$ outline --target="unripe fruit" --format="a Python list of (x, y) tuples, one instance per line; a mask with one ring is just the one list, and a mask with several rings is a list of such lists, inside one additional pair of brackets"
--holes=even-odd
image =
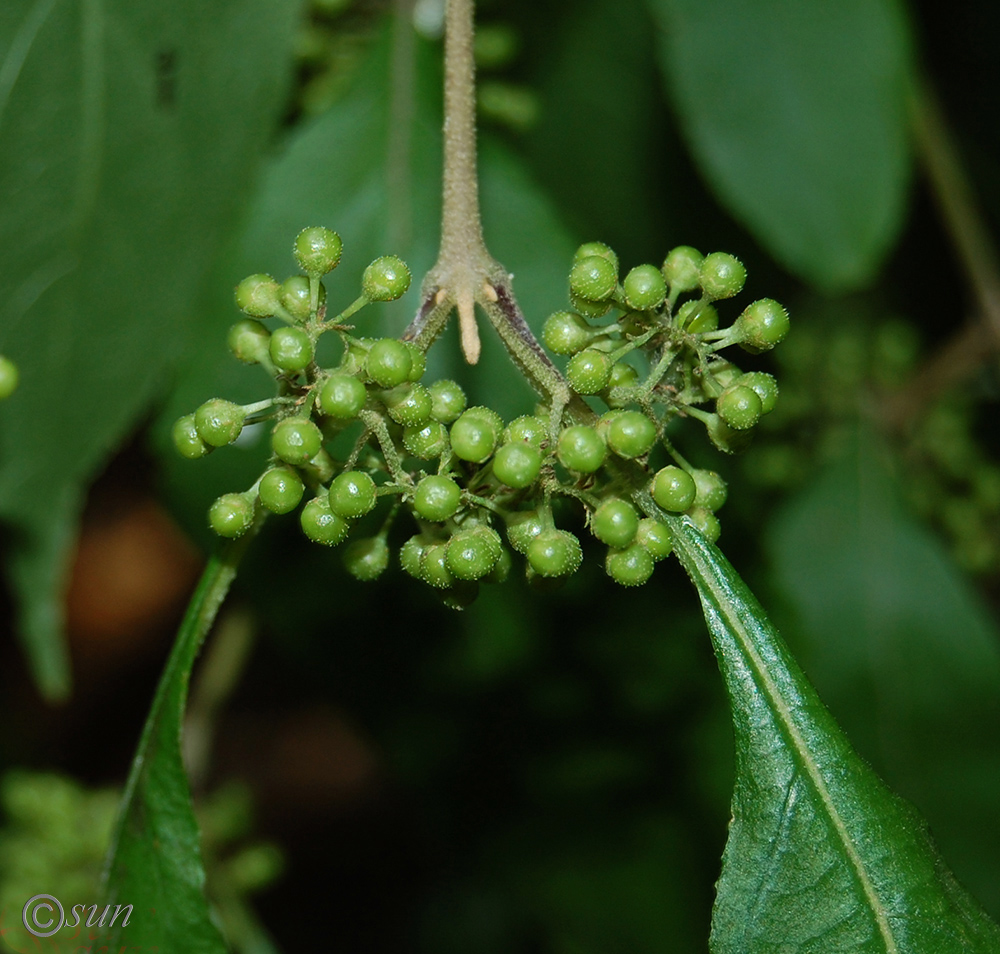
[(710, 363), (709, 368), (714, 383), (719, 389), (724, 389), (735, 383), (743, 374), (742, 370), (730, 362), (725, 360), (721, 360)]
[(303, 466), (319, 453), (322, 446), (322, 435), (318, 427), (312, 422), (303, 418), (293, 417), (281, 421), (274, 429), (271, 436), (272, 451), (282, 460), (294, 466)]
[(623, 289), (627, 303), (632, 308), (639, 310), (648, 310), (658, 308), (663, 302), (666, 296), (666, 284), (660, 269), (650, 264), (642, 264), (630, 270), (623, 283)]
[(430, 542), (430, 538), (426, 537), (422, 534), (411, 536), (400, 548), (399, 555), (401, 568), (409, 575), (414, 578), (419, 579), (421, 575), (420, 570), (420, 560), (425, 546)]
[(313, 358), (313, 347), (310, 338), (303, 330), (293, 327), (283, 327), (276, 330), (271, 336), (269, 344), (269, 353), (272, 361), (276, 367), (283, 371), (292, 372), (301, 371), (309, 365)]
[(631, 365), (623, 361), (618, 361), (613, 364), (610, 377), (607, 386), (609, 389), (619, 387), (631, 387), (638, 383), (639, 375), (635, 368)]
[(385, 571), (389, 562), (389, 549), (386, 540), (380, 536), (353, 541), (344, 552), (342, 558), (345, 569), (353, 576), (360, 581), (366, 582), (375, 580)]
[(438, 589), (445, 589), (452, 586), (456, 581), (448, 568), (446, 560), (447, 548), (447, 543), (433, 543), (424, 548), (420, 558), (420, 578), (431, 586)]
[(455, 455), (461, 459), (475, 463), (483, 463), (490, 457), (496, 446), (500, 431), (489, 418), (476, 413), (474, 408), (462, 414), (451, 426), (450, 435), (451, 446)]
[(246, 414), (240, 406), (225, 400), (217, 398), (205, 402), (195, 412), (194, 419), (198, 434), (205, 443), (214, 447), (221, 447), (233, 442), (241, 434)]
[(751, 442), (753, 433), (752, 429), (744, 430), (735, 429), (729, 425), (717, 415), (713, 414), (706, 425), (708, 435), (714, 446), (722, 452), (732, 454), (745, 450)]
[(300, 476), (292, 467), (279, 466), (270, 469), (262, 476), (258, 489), (258, 495), (263, 506), (268, 510), (277, 514), (289, 513), (297, 507), (304, 493), (304, 485)]
[(300, 524), (306, 536), (312, 541), (319, 544), (330, 546), (338, 544), (349, 534), (350, 526), (347, 521), (331, 510), (328, 500), (325, 495), (321, 497), (315, 497), (306, 504), (300, 515)]
[(749, 305), (734, 323), (733, 329), (740, 337), (739, 344), (750, 353), (758, 353), (771, 349), (787, 335), (790, 323), (787, 311), (778, 303), (770, 299), (761, 299)]
[(676, 466), (671, 465), (661, 469), (655, 476), (652, 485), (652, 495), (657, 504), (665, 510), (672, 512), (683, 512), (691, 506), (695, 498), (696, 492), (696, 486), (693, 478), (687, 472)]
[(540, 473), (542, 461), (542, 453), (535, 445), (521, 441), (505, 444), (497, 450), (493, 462), (493, 473), (503, 484), (514, 489), (525, 489), (537, 480)]
[(610, 299), (605, 301), (597, 302), (590, 301), (571, 292), (569, 295), (569, 301), (574, 311), (582, 316), (589, 318), (599, 318), (606, 314), (610, 309), (612, 303)]
[(602, 242), (596, 241), (584, 243), (578, 247), (574, 254), (573, 262), (577, 262), (588, 257), (595, 256), (606, 259), (612, 263), (617, 274), (619, 263), (617, 255), (609, 246)]
[(700, 270), (704, 257), (699, 251), (689, 246), (677, 246), (669, 252), (662, 267), (662, 273), (673, 295), (696, 290), (699, 286), (700, 278)]
[(11, 396), (17, 388), (19, 381), (19, 371), (17, 365), (7, 357), (0, 355), (0, 400), (3, 400)]
[(677, 320), (678, 326), (692, 334), (699, 334), (716, 330), (719, 325), (719, 315), (713, 305), (706, 301), (698, 300), (690, 300), (681, 305), (677, 312)]
[(655, 568), (654, 560), (651, 554), (643, 547), (637, 543), (623, 549), (610, 549), (606, 557), (605, 564), (606, 571), (611, 578), (620, 585), (628, 587), (643, 585), (650, 578)]
[(556, 452), (560, 463), (568, 469), (582, 473), (592, 473), (599, 469), (606, 457), (607, 451), (605, 443), (594, 428), (586, 425), (573, 425), (563, 430), (558, 439)]
[(320, 226), (304, 228), (295, 239), (293, 253), (298, 265), (306, 274), (317, 278), (334, 269), (339, 262), (342, 252), (342, 240), (336, 232)]
[(756, 392), (761, 402), (761, 414), (769, 414), (775, 407), (779, 391), (776, 379), (770, 374), (763, 372), (748, 372), (736, 379), (736, 384), (749, 387)]
[(335, 478), (330, 486), (328, 498), (331, 510), (344, 519), (356, 519), (370, 512), (375, 506), (377, 499), (377, 491), (375, 483), (369, 475), (361, 471), (347, 471)]
[(237, 286), (235, 290), (235, 300), (238, 307), (246, 313), (254, 317), (261, 318), (270, 317), (276, 314), (280, 305), (278, 284), (270, 275), (262, 274), (255, 274), (243, 279)]
[(624, 458), (636, 458), (647, 454), (656, 442), (656, 427), (645, 414), (638, 411), (624, 411), (612, 420), (607, 429), (607, 442), (612, 451)]
[(449, 445), (447, 431), (443, 424), (432, 420), (423, 426), (409, 426), (404, 429), (402, 438), (404, 447), (408, 453), (422, 460), (429, 460), (441, 456)]
[(423, 426), (430, 420), (432, 405), (432, 400), (428, 391), (424, 386), (418, 383), (407, 383), (383, 393), (382, 397), (388, 409), (389, 415), (394, 421), (405, 426)]
[(576, 571), (582, 562), (582, 550), (578, 539), (571, 532), (551, 529), (543, 531), (534, 538), (528, 547), (526, 556), (533, 571), (541, 577), (552, 578), (567, 576)]
[(436, 382), (429, 387), (432, 403), (431, 415), (433, 419), (444, 424), (451, 424), (466, 410), (467, 402), (466, 395), (458, 383), (449, 379), (443, 379)]
[(382, 338), (373, 343), (368, 351), (365, 361), (365, 371), (369, 378), (383, 388), (392, 388), (407, 381), (412, 365), (412, 361), (409, 351), (403, 342), (392, 338)]
[(526, 553), (529, 545), (535, 538), (545, 530), (545, 524), (540, 515), (534, 511), (524, 511), (515, 513), (508, 518), (506, 527), (508, 540), (513, 549), (522, 554)]
[(461, 530), (454, 534), (446, 547), (446, 562), (448, 569), (457, 580), (477, 580), (487, 575), (493, 568), (499, 558), (502, 547), (499, 538), (494, 531), (486, 527), (480, 526)]
[(762, 411), (762, 403), (760, 398), (752, 388), (735, 383), (721, 393), (716, 402), (716, 412), (723, 421), (731, 427), (741, 431), (750, 429), (759, 421)]
[(713, 513), (705, 508), (693, 507), (688, 511), (686, 515), (702, 535), (710, 542), (715, 542), (721, 534), (721, 525)]
[(504, 443), (525, 442), (539, 448), (548, 440), (548, 429), (546, 423), (535, 415), (523, 415), (510, 422), (504, 430), (502, 439)]
[(367, 389), (356, 377), (342, 374), (333, 374), (324, 383), (319, 392), (318, 404), (322, 414), (341, 420), (347, 420), (355, 418), (363, 408), (367, 397)]
[(692, 471), (691, 475), (696, 485), (696, 495), (694, 501), (694, 506), (704, 508), (713, 512), (721, 508), (727, 500), (727, 485), (720, 475), (713, 471), (697, 469)]
[(269, 356), (269, 349), (270, 333), (266, 327), (258, 321), (250, 319), (245, 319), (233, 324), (229, 330), (227, 338), (227, 343), (231, 351), (238, 360), (248, 364), (258, 363)]
[(443, 522), (455, 515), (461, 504), (461, 490), (458, 484), (450, 478), (440, 475), (430, 475), (421, 479), (416, 488), (413, 501), (413, 508), (419, 517), (432, 522)]
[(407, 380), (411, 382), (418, 382), (422, 377), (426, 369), (426, 356), (424, 352), (411, 342), (403, 342), (409, 353), (411, 360), (411, 367)]
[[(304, 321), (311, 316), (311, 294), (309, 278), (299, 275), (295, 275), (285, 280), (280, 287), (279, 294), (281, 305), (290, 317), (299, 321)], [(325, 300), (325, 290), (321, 284), (319, 290), (319, 303), (322, 304)]]
[(572, 355), (586, 347), (597, 332), (579, 315), (573, 312), (561, 311), (549, 316), (543, 326), (542, 337), (543, 342), (550, 351), (562, 355)]
[(253, 521), (254, 511), (253, 505), (243, 494), (229, 493), (221, 496), (210, 507), (208, 515), (210, 528), (220, 536), (231, 539), (241, 536), (249, 529)]
[(731, 298), (742, 290), (746, 277), (746, 270), (742, 263), (732, 255), (720, 252), (713, 252), (705, 257), (699, 271), (700, 283), (706, 298), (713, 300)]
[(672, 551), (672, 540), (667, 526), (656, 519), (646, 517), (640, 520), (635, 539), (635, 543), (643, 547), (656, 562), (667, 557)]
[(617, 266), (606, 258), (597, 256), (587, 256), (575, 262), (570, 270), (569, 281), (571, 294), (583, 299), (594, 302), (601, 302), (610, 298), (617, 286)]
[(368, 352), (377, 339), (364, 338), (348, 338), (348, 345), (341, 368), (340, 373), (353, 375), (363, 371)]
[(487, 583), (501, 583), (505, 582), (509, 575), (512, 565), (512, 560), (510, 551), (501, 546), (499, 556), (496, 563), (487, 576), (482, 579)]
[(389, 301), (399, 299), (409, 288), (411, 277), (409, 269), (403, 261), (395, 256), (382, 256), (374, 261), (365, 269), (362, 279), (362, 292), (369, 301)]
[(572, 387), (580, 394), (594, 394), (604, 389), (607, 385), (610, 378), (613, 361), (606, 353), (588, 348), (573, 356), (567, 366), (566, 375)]
[(620, 549), (630, 546), (634, 539), (639, 525), (639, 517), (634, 507), (626, 500), (612, 497), (604, 500), (593, 513), (591, 519), (591, 530), (595, 537), (609, 546)]
[(195, 422), (195, 414), (189, 414), (178, 419), (173, 426), (172, 431), (173, 443), (179, 454), (187, 459), (198, 459), (205, 456), (213, 449), (211, 445), (206, 444), (199, 435)]

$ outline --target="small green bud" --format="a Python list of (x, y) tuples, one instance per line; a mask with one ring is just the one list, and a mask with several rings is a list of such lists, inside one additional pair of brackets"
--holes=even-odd
[(397, 256), (383, 256), (373, 261), (364, 271), (362, 281), (362, 292), (369, 301), (389, 301), (398, 299), (406, 292), (410, 285), (411, 275), (407, 265)]

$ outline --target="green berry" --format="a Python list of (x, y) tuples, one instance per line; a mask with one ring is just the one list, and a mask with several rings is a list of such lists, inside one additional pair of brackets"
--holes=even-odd
[(540, 473), (542, 461), (542, 453), (535, 445), (522, 441), (505, 444), (497, 450), (493, 462), (493, 473), (503, 484), (514, 489), (525, 489), (536, 481)]
[(342, 557), (345, 568), (350, 574), (360, 581), (366, 582), (376, 580), (386, 569), (389, 562), (389, 547), (384, 537), (378, 536), (354, 541), (345, 549)]
[(529, 565), (537, 575), (546, 578), (554, 578), (568, 576), (577, 570), (582, 562), (582, 550), (578, 539), (568, 531), (549, 529), (541, 532), (529, 544), (526, 555)]
[(205, 402), (195, 412), (194, 419), (198, 434), (204, 443), (214, 447), (221, 447), (231, 443), (238, 438), (242, 430), (246, 415), (241, 406), (225, 400), (217, 398)]
[(716, 405), (716, 412), (721, 419), (731, 427), (737, 430), (747, 430), (753, 427), (759, 421), (762, 411), (762, 402), (756, 391), (749, 387), (737, 383), (724, 390), (717, 400)]
[(300, 523), (304, 533), (313, 542), (328, 546), (333, 546), (338, 544), (349, 534), (350, 526), (346, 520), (332, 511), (326, 496), (314, 498), (307, 503), (300, 514)]
[(512, 558), (509, 550), (501, 546), (499, 556), (493, 568), (483, 579), (485, 583), (501, 583), (505, 582), (509, 575), (512, 565)]
[(709, 365), (709, 371), (714, 382), (720, 389), (724, 389), (735, 383), (744, 373), (739, 368), (730, 362), (725, 360), (720, 360), (714, 362)]
[(297, 507), (304, 493), (304, 484), (298, 473), (292, 467), (278, 466), (270, 469), (262, 476), (258, 489), (258, 495), (263, 506), (268, 510), (277, 514), (289, 513)]
[(396, 388), (383, 392), (382, 397), (391, 418), (398, 423), (407, 426), (424, 426), (430, 419), (432, 401), (427, 388), (418, 383), (406, 383)]
[(617, 361), (612, 365), (611, 374), (607, 386), (610, 390), (617, 387), (632, 387), (638, 383), (639, 377), (637, 370), (631, 365), (623, 361)]
[(513, 549), (522, 554), (526, 553), (531, 541), (546, 529), (545, 524), (540, 514), (534, 511), (523, 511), (512, 514), (507, 520), (506, 526), (508, 541)]
[(696, 495), (694, 501), (695, 507), (701, 507), (713, 512), (721, 508), (727, 500), (727, 484), (719, 474), (713, 471), (697, 469), (690, 472), (696, 484)]
[(0, 355), (0, 400), (4, 400), (8, 398), (13, 394), (17, 387), (19, 382), (19, 371), (17, 365), (7, 357)]
[(367, 338), (348, 338), (348, 346), (340, 368), (341, 373), (353, 375), (363, 371), (368, 352), (377, 339)]
[(486, 462), (495, 449), (500, 431), (491, 419), (476, 413), (476, 409), (470, 409), (462, 414), (452, 425), (450, 431), (451, 446), (456, 456), (463, 460), (478, 463)]
[(334, 479), (329, 490), (329, 500), (331, 511), (346, 519), (356, 519), (370, 512), (375, 506), (377, 499), (377, 491), (375, 483), (369, 475), (361, 471), (346, 471)]
[(420, 381), (426, 369), (426, 356), (424, 352), (411, 342), (404, 342), (404, 345), (407, 349), (411, 359), (411, 367), (407, 380), (412, 383)]
[(652, 483), (652, 495), (657, 504), (665, 510), (673, 512), (683, 512), (691, 506), (695, 498), (696, 492), (696, 485), (691, 475), (677, 466), (670, 465), (657, 472)]
[(319, 429), (312, 421), (298, 417), (292, 417), (282, 421), (274, 428), (271, 438), (272, 451), (283, 461), (294, 466), (303, 466), (319, 453), (322, 446), (322, 435)]
[(569, 274), (570, 294), (594, 302), (601, 302), (610, 298), (616, 289), (618, 276), (616, 264), (603, 257), (597, 256), (587, 256), (575, 262)]
[(672, 552), (672, 540), (668, 529), (666, 525), (657, 520), (648, 517), (640, 520), (635, 539), (636, 544), (642, 546), (652, 557), (655, 562), (665, 558)]
[[(279, 294), (281, 304), (287, 314), (295, 320), (304, 321), (309, 318), (312, 313), (311, 304), (311, 292), (309, 279), (300, 275), (295, 275), (285, 280), (280, 287)], [(321, 284), (319, 290), (319, 302), (322, 303), (325, 299), (325, 290)]]
[(555, 354), (572, 355), (586, 347), (597, 333), (581, 316), (573, 312), (561, 311), (548, 316), (543, 327), (542, 340), (546, 347)]
[(419, 517), (432, 522), (442, 522), (454, 516), (461, 504), (461, 490), (458, 484), (450, 478), (440, 475), (429, 475), (420, 480), (414, 493), (413, 508)]
[(474, 406), (464, 412), (467, 417), (475, 417), (489, 424), (494, 430), (498, 436), (503, 434), (504, 428), (503, 418), (495, 411), (489, 407), (481, 406)]
[(270, 333), (266, 327), (258, 321), (250, 319), (245, 319), (233, 324), (229, 330), (227, 338), (227, 342), (231, 351), (238, 360), (248, 364), (259, 363), (269, 357), (269, 349)]
[(446, 564), (448, 569), (456, 579), (469, 581), (481, 579), (491, 571), (499, 558), (502, 549), (499, 538), (496, 533), (487, 527), (480, 526), (461, 530), (453, 535), (446, 548)]
[(403, 261), (395, 256), (382, 256), (374, 261), (365, 269), (362, 279), (362, 292), (369, 301), (391, 301), (400, 298), (409, 288), (411, 277), (409, 269)]
[(300, 465), (302, 470), (307, 474), (311, 481), (317, 484), (325, 484), (330, 481), (339, 468), (331, 456), (325, 449), (322, 449), (304, 465)]
[(342, 252), (342, 240), (336, 232), (321, 226), (304, 228), (295, 239), (293, 253), (298, 265), (307, 275), (317, 278), (334, 269), (339, 262)]
[(692, 334), (700, 334), (716, 330), (719, 325), (719, 314), (713, 305), (706, 301), (700, 300), (690, 300), (681, 305), (677, 312), (677, 325)]
[(604, 500), (591, 515), (590, 528), (595, 537), (609, 546), (620, 549), (630, 546), (638, 530), (639, 518), (635, 509), (628, 501), (613, 497)]
[(771, 349), (787, 335), (790, 323), (787, 311), (777, 302), (770, 299), (761, 299), (749, 305), (734, 323), (733, 329), (740, 337), (740, 344), (746, 350), (752, 353), (758, 353)]
[(278, 284), (270, 275), (262, 274), (255, 274), (243, 279), (237, 286), (235, 290), (235, 300), (238, 307), (246, 313), (254, 317), (261, 318), (271, 317), (276, 314), (280, 307), (279, 288)]
[(404, 428), (402, 439), (404, 447), (409, 454), (422, 460), (428, 460), (439, 457), (443, 454), (449, 445), (448, 440), (448, 433), (444, 425), (436, 421), (432, 421), (422, 426), (409, 426)]
[(567, 365), (566, 374), (571, 386), (580, 394), (595, 394), (606, 387), (610, 378), (613, 362), (608, 354), (594, 349), (588, 348), (573, 356)]
[(770, 413), (775, 407), (778, 396), (778, 386), (775, 377), (765, 372), (748, 372), (736, 379), (736, 384), (749, 387), (755, 391), (761, 402), (761, 415)]
[(392, 338), (382, 338), (373, 343), (368, 351), (365, 361), (365, 371), (370, 379), (383, 388), (393, 388), (407, 381), (412, 365), (412, 359), (409, 351), (403, 342)]
[(449, 379), (443, 379), (432, 384), (429, 389), (432, 401), (431, 415), (434, 420), (444, 424), (451, 424), (466, 410), (467, 404), (466, 394), (458, 383)]
[(704, 257), (697, 249), (689, 246), (677, 246), (669, 252), (662, 267), (662, 273), (674, 296), (680, 293), (695, 291), (700, 285), (700, 270)]
[(606, 440), (612, 451), (623, 458), (631, 459), (643, 456), (648, 453), (656, 442), (657, 434), (656, 427), (646, 415), (638, 411), (624, 411), (613, 419), (608, 428)]
[(252, 502), (243, 494), (229, 493), (221, 496), (210, 507), (208, 515), (210, 528), (220, 536), (231, 539), (241, 536), (249, 529), (253, 521), (254, 509)]
[(751, 442), (753, 433), (752, 429), (742, 430), (734, 428), (729, 425), (717, 415), (713, 413), (706, 425), (708, 435), (714, 446), (722, 452), (732, 454), (745, 450)]
[(420, 578), (434, 588), (443, 589), (450, 587), (456, 582), (447, 565), (447, 543), (434, 543), (424, 548), (420, 558)]
[(511, 421), (503, 431), (503, 443), (525, 442), (539, 448), (548, 440), (548, 428), (545, 422), (535, 415), (524, 415)]
[(605, 301), (597, 302), (593, 302), (574, 294), (571, 292), (569, 296), (570, 303), (574, 311), (587, 318), (599, 318), (606, 314), (610, 309), (612, 303), (610, 299)]
[(593, 427), (585, 425), (574, 425), (564, 429), (558, 439), (556, 451), (560, 463), (568, 469), (582, 473), (592, 473), (599, 469), (606, 457), (607, 449), (604, 441)]
[(641, 311), (655, 309), (662, 304), (666, 296), (666, 284), (660, 269), (650, 264), (644, 264), (635, 267), (628, 273), (623, 283), (623, 289), (627, 303), (630, 307)]
[(412, 577), (417, 579), (421, 579), (420, 561), (425, 546), (430, 542), (429, 538), (421, 534), (410, 537), (402, 546), (399, 552), (400, 564), (403, 570)]
[(174, 445), (180, 455), (188, 459), (198, 459), (205, 456), (213, 449), (211, 445), (206, 444), (199, 435), (195, 421), (195, 414), (189, 414), (178, 419), (173, 426), (171, 433)]
[(746, 270), (742, 263), (732, 255), (720, 252), (713, 252), (705, 257), (699, 271), (700, 283), (706, 298), (714, 300), (731, 298), (741, 291), (746, 279)]
[(575, 252), (573, 259), (574, 263), (586, 258), (594, 256), (606, 259), (612, 263), (617, 273), (619, 262), (617, 255), (609, 246), (602, 242), (596, 241), (585, 243), (579, 246)]
[(313, 358), (313, 346), (308, 334), (299, 328), (291, 327), (283, 327), (276, 330), (271, 336), (269, 344), (269, 353), (272, 361), (276, 367), (283, 371), (292, 372), (301, 371), (309, 365)]
[(611, 578), (620, 585), (628, 587), (637, 586), (646, 583), (653, 573), (655, 566), (653, 556), (640, 544), (636, 543), (624, 549), (610, 549), (606, 557), (605, 564), (606, 571)]
[(699, 532), (710, 542), (715, 542), (721, 534), (721, 526), (718, 520), (710, 510), (700, 507), (692, 507), (686, 514)]
[(360, 380), (352, 376), (341, 374), (333, 374), (324, 383), (319, 392), (318, 404), (322, 414), (341, 420), (347, 420), (355, 418), (363, 408), (367, 397), (367, 390)]

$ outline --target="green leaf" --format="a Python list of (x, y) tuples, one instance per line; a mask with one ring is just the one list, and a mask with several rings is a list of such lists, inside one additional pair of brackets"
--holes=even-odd
[(11, 0), (0, 7), (0, 157), (0, 285), (0, 350), (20, 364), (21, 388), (0, 410), (0, 518), (14, 526), (7, 557), (19, 607), (20, 629), (32, 669), (44, 693), (55, 698), (68, 692), (68, 668), (61, 636), (61, 601), (75, 522), (85, 486), (155, 396), (190, 327), (194, 303), (218, 253), (220, 241), (233, 224), (282, 105), (297, 4), (253, 0), (138, 4), (115, 0)]
[(234, 578), (239, 561), (254, 534), (250, 533), (226, 545), (209, 561), (185, 615), (156, 692), (128, 778), (106, 866), (103, 904), (133, 906), (127, 927), (122, 918), (108, 934), (107, 943), (197, 954), (224, 954), (226, 947), (216, 926), (212, 923), (204, 891), (204, 871), (201, 860), (200, 839), (181, 753), (181, 730), (191, 670), (203, 641)]
[(885, 451), (868, 432), (823, 472), (817, 482), (787, 504), (772, 521), (767, 538), (775, 583), (791, 613), (788, 637), (825, 698), (859, 749), (897, 790), (920, 805), (951, 865), (993, 914), (1000, 910), (996, 847), (1000, 840), (1000, 821), (996, 809), (997, 781), (1000, 777), (1000, 634), (981, 601), (936, 540), (904, 511)]
[(827, 954), (993, 954), (1000, 949), (1000, 930), (957, 882), (944, 863), (914, 808), (892, 793), (852, 748), (757, 602), (725, 557), (684, 519), (668, 518), (675, 540), (675, 551), (697, 588), (730, 699), (736, 745), (736, 777), (730, 831), (717, 890), (711, 937), (712, 954), (804, 954), (808, 952)]
[(870, 279), (894, 241), (903, 213), (908, 172), (906, 95), (909, 77), (909, 42), (905, 16), (893, 0), (648, 0), (661, 25), (661, 60), (684, 132), (707, 180), (721, 199), (785, 267), (826, 290), (854, 288)]

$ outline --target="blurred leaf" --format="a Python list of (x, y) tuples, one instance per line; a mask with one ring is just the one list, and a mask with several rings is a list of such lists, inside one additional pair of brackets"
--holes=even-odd
[(902, 9), (892, 0), (648, 0), (662, 26), (661, 59), (683, 129), (708, 181), (726, 204), (784, 266), (826, 290), (856, 287), (870, 279), (892, 244), (901, 222), (908, 172), (906, 97), (909, 65), (908, 30)]
[(826, 954), (929, 954), (986, 954), (1000, 950), (1000, 930), (951, 876), (914, 808), (893, 794), (855, 753), (745, 584), (721, 553), (684, 520), (671, 518), (676, 553), (697, 587), (731, 703), (736, 743), (736, 777), (729, 837), (718, 884), (711, 939), (712, 954), (822, 951)]
[(0, 11), (0, 190), (6, 199), (0, 211), (0, 282), (6, 290), (0, 309), (0, 349), (20, 364), (22, 388), (0, 409), (0, 517), (15, 526), (7, 556), (20, 608), (20, 629), (32, 668), (44, 692), (53, 698), (68, 692), (69, 673), (61, 635), (60, 599), (83, 488), (155, 395), (191, 324), (193, 302), (236, 215), (283, 103), (297, 4), (254, 0), (136, 4), (113, 0), (82, 0), (80, 4), (10, 0)]
[(921, 806), (954, 869), (993, 913), (1000, 912), (1000, 883), (995, 845), (1000, 841), (996, 799), (1000, 776), (1000, 635), (985, 609), (938, 542), (908, 516), (897, 499), (897, 489), (873, 435), (867, 435), (827, 469), (815, 485), (787, 504), (771, 526), (767, 539), (776, 583), (793, 613), (795, 645), (825, 698), (861, 750), (898, 790)]

